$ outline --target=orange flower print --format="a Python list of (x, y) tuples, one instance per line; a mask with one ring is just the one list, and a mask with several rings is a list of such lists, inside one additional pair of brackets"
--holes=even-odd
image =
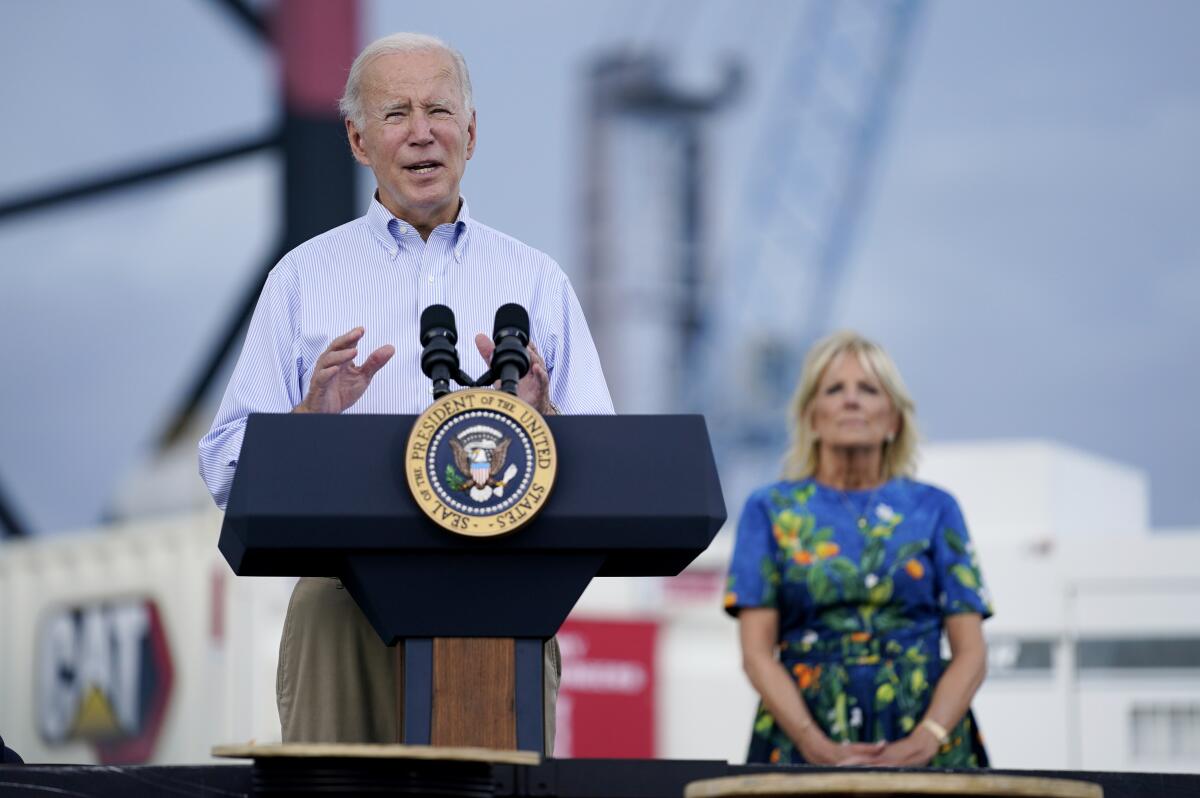
[(810, 552), (803, 550), (799, 550), (793, 554), (793, 559), (798, 563), (802, 565), (808, 565), (813, 562), (813, 558)]
[(781, 752), (779, 748), (773, 748), (769, 756), (769, 759), (772, 764), (779, 764), (781, 757)]
[(861, 631), (850, 633), (850, 638), (852, 642), (860, 643), (868, 641), (872, 635), (869, 632)]
[(737, 597), (736, 593), (732, 592), (727, 592), (724, 596), (724, 606), (727, 608), (735, 606), (737, 603)]
[(904, 566), (908, 574), (914, 579), (918, 580), (924, 577), (924, 567), (920, 562), (914, 559), (910, 559)]
[(793, 673), (797, 680), (798, 684), (801, 689), (807, 689), (820, 679), (821, 666), (811, 667), (804, 663), (798, 663), (793, 668)]
[(773, 535), (778, 544), (782, 547), (787, 547), (794, 544), (797, 534), (795, 530), (790, 530), (781, 524), (777, 523), (772, 526)]
[(840, 548), (837, 543), (829, 542), (822, 542), (817, 544), (816, 550), (818, 557), (822, 559), (835, 556), (840, 552)]

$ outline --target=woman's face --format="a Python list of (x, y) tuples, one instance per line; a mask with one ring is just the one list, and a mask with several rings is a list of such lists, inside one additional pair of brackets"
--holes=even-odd
[(817, 391), (809, 406), (809, 420), (822, 447), (852, 447), (856, 448), (881, 446), (890, 437), (899, 433), (900, 416), (876, 375), (862, 364), (857, 354), (843, 351), (827, 366), (819, 381)]

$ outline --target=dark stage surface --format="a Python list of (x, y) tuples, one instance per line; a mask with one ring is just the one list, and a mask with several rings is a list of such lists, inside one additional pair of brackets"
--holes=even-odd
[[(758, 773), (817, 772), (829, 769), (730, 765), (724, 762), (696, 760), (645, 760), (552, 759), (534, 767), (502, 765), (494, 766), (495, 796), (560, 796), (564, 798), (655, 798), (683, 795), (684, 786), (693, 780)], [(160, 796), (218, 798), (254, 795), (254, 768), (248, 765), (113, 767), (48, 765), (0, 766), (0, 796), (7, 798), (21, 796), (84, 798), (139, 798), (143, 796)], [(1200, 775), (1137, 773), (995, 770), (990, 773), (1084, 780), (1101, 785), (1107, 798), (1194, 798), (1200, 795)]]

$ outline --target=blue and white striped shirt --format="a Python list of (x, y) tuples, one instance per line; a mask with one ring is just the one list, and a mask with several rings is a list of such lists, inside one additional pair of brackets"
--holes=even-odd
[(416, 230), (374, 200), (365, 216), (317, 236), (288, 253), (268, 275), (238, 361), (211, 430), (199, 443), (200, 472), (217, 504), (225, 507), (239, 455), (247, 416), (251, 413), (289, 413), (306, 395), (313, 364), (334, 338), (360, 325), (366, 330), (358, 346), (358, 363), (383, 344), (394, 344), (397, 353), (374, 377), (364, 396), (345, 412), (419, 414), (433, 401), (429, 382), (420, 369), (419, 317), (428, 305), (443, 304), (454, 310), (459, 336), (457, 347), (462, 368), (475, 378), (487, 368), (474, 343), (475, 333), (491, 334), (496, 309), (512, 301), (529, 309), (532, 339), (543, 356), (550, 379), (550, 398), (561, 412), (571, 414), (611, 414), (614, 410), (592, 338), (570, 283), (553, 258), (470, 218), (465, 201), (455, 223), (437, 226), (424, 242)]

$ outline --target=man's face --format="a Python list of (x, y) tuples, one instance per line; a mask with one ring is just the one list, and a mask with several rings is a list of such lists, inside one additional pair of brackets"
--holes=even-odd
[(426, 236), (436, 225), (453, 221), (457, 215), (460, 185), (467, 161), (472, 157), (476, 138), (475, 114), (466, 111), (454, 62), (448, 53), (437, 50), (382, 55), (369, 63), (361, 85), (365, 120), (361, 129), (350, 119), (345, 123), (354, 158), (371, 168), (378, 182), (380, 202), (398, 218), (406, 220)]

